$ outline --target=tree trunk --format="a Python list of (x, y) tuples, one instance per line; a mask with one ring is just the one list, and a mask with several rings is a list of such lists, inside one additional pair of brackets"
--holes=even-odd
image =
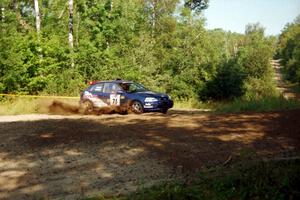
[(69, 38), (68, 36), (70, 48), (73, 49), (73, 0), (69, 0)]
[(157, 4), (157, 0), (153, 0), (152, 3), (152, 36), (154, 36), (156, 24), (156, 16), (157, 18), (156, 14)]
[(79, 36), (80, 22), (80, 14), (77, 10), (77, 22), (76, 33), (75, 40), (76, 38), (75, 43), (75, 45), (78, 46), (79, 44)]
[(1, 21), (4, 22), (5, 18), (5, 8), (3, 6), (1, 9)]
[(74, 67), (73, 49), (74, 44), (73, 43), (73, 0), (69, 0), (69, 34), (68, 36), (69, 44), (71, 52), (71, 67)]
[(40, 18), (39, 5), (38, 0), (34, 0), (35, 15), (36, 21), (36, 29), (38, 36), (40, 32), (41, 19), (40, 21)]

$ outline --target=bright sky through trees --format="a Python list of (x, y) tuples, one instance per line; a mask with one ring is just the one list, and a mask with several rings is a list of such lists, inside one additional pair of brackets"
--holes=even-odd
[(235, 32), (244, 33), (245, 27), (246, 24), (260, 22), (266, 29), (266, 34), (271, 35), (277, 35), (282, 30), (286, 23), (291, 22), (300, 14), (300, 0), (210, 0), (209, 4), (209, 8), (205, 10), (204, 14), (207, 20), (207, 29), (221, 28), (225, 30), (229, 30)]

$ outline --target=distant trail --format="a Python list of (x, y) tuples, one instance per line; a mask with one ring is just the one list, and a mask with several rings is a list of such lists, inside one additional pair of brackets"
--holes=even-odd
[(280, 66), (279, 60), (272, 60), (271, 63), (275, 71), (275, 79), (277, 83), (277, 88), (283, 95), (286, 99), (295, 99), (300, 100), (300, 95), (296, 93), (290, 88), (287, 86), (283, 79), (283, 74), (282, 76), (281, 70), (282, 66)]

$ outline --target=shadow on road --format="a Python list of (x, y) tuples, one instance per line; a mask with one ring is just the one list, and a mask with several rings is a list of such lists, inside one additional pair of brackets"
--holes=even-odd
[(245, 150), (250, 151), (262, 157), (270, 157), (287, 154), (298, 154), (300, 149), (300, 110), (293, 110), (280, 112), (218, 115), (204, 115), (183, 113), (132, 115), (125, 116), (115, 115), (73, 119), (48, 119), (33, 121), (0, 122), (0, 199), (66, 198), (80, 198), (86, 195), (102, 192), (106, 195), (114, 195), (131, 191), (142, 185), (149, 185), (185, 174), (195, 172), (199, 169), (222, 164), (231, 156), (235, 157)]

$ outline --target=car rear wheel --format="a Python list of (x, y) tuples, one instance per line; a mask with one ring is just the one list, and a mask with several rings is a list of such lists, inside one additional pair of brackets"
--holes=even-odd
[(142, 104), (138, 101), (133, 101), (131, 105), (131, 109), (134, 113), (139, 114), (143, 113), (143, 108)]
[(81, 108), (84, 114), (91, 114), (93, 111), (93, 104), (89, 101), (85, 101), (84, 103), (83, 101)]

